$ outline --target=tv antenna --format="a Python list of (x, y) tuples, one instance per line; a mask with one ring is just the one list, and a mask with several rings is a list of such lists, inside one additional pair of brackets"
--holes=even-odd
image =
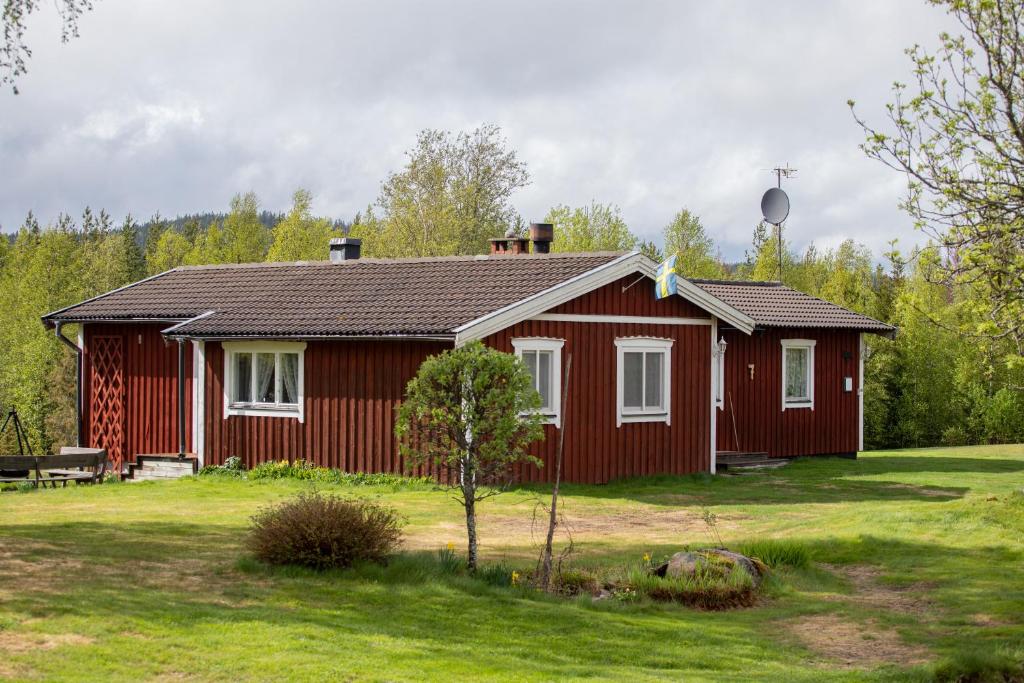
[(765, 221), (775, 226), (777, 230), (778, 247), (777, 251), (779, 274), (779, 283), (783, 282), (783, 250), (782, 225), (790, 213), (790, 204), (788, 196), (781, 188), (781, 182), (783, 178), (791, 179), (796, 176), (797, 169), (790, 168), (788, 164), (783, 167), (776, 167), (769, 170), (777, 176), (777, 186), (766, 191), (761, 199), (761, 210)]

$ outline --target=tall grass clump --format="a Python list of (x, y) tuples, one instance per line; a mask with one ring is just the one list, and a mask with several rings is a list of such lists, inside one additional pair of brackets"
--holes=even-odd
[(257, 559), (272, 565), (297, 565), (319, 570), (349, 567), (358, 562), (385, 563), (401, 543), (401, 519), (395, 509), (362, 499), (346, 499), (313, 492), (301, 494), (285, 502), (262, 509), (253, 516), (248, 546)]
[(788, 566), (796, 568), (805, 568), (811, 565), (811, 553), (806, 545), (797, 541), (787, 540), (762, 539), (740, 543), (736, 551), (746, 556), (758, 559), (769, 567), (774, 568), (781, 566)]
[(709, 610), (719, 610), (753, 605), (756, 599), (756, 586), (753, 577), (738, 564), (730, 565), (702, 561), (697, 567), (693, 574), (661, 577), (643, 568), (631, 570), (619, 587), (628, 589), (657, 601), (679, 603), (695, 608)]

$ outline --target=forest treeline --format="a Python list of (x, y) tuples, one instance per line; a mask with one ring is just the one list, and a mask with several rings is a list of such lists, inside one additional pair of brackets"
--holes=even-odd
[[(36, 450), (49, 451), (74, 441), (74, 356), (39, 321), (43, 314), (180, 265), (326, 259), (329, 238), (346, 235), (362, 237), (364, 257), (397, 257), (487, 253), (487, 239), (526, 228), (510, 202), (514, 192), (529, 183), (528, 171), (492, 125), (468, 133), (423, 131), (403, 167), (383, 181), (379, 198), (348, 222), (313, 215), (311, 193), (298, 189), (286, 214), (263, 212), (255, 193), (235, 195), (226, 214), (204, 214), (166, 220), (156, 216), (141, 227), (130, 215), (116, 224), (105, 211), (84, 210), (79, 218), (64, 214), (44, 226), (30, 213), (12, 240), (0, 239), (0, 284), (5, 300), (0, 312), (0, 407), (16, 406)], [(877, 256), (851, 239), (825, 251), (812, 245), (799, 253), (783, 242), (782, 272), (787, 285), (899, 327), (895, 340), (868, 335), (865, 404), (865, 444), (868, 449), (1024, 441), (1024, 378), (1003, 361), (1010, 351), (999, 338), (970, 338), (961, 334), (971, 289), (936, 284), (929, 271), (940, 266), (940, 250), (922, 248), (905, 257), (894, 252)], [(741, 264), (726, 264), (699, 218), (685, 209), (666, 219), (661, 248), (640, 239), (627, 225), (616, 205), (593, 202), (585, 206), (555, 205), (544, 219), (555, 225), (555, 251), (640, 250), (657, 259), (675, 252), (680, 273), (693, 278), (778, 280), (779, 250), (773, 227), (753, 225), (751, 243)], [(13, 445), (7, 433), (0, 442), (0, 450), (10, 452)]]

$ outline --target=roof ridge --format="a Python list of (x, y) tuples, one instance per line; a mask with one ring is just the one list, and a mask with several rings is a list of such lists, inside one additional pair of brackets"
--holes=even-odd
[(221, 270), (251, 268), (312, 267), (347, 266), (365, 264), (431, 263), (450, 262), (547, 260), (574, 258), (586, 258), (617, 257), (625, 255), (631, 252), (607, 251), (594, 251), (592, 252), (559, 252), (544, 254), (519, 254), (515, 255), (495, 254), (459, 255), (387, 258), (363, 257), (337, 262), (326, 260), (302, 261), (263, 262), (191, 265), (183, 265), (166, 272), (179, 272), (199, 270)]
[(714, 284), (729, 285), (752, 286), (759, 286), (786, 287), (783, 283), (776, 281), (731, 280), (723, 279), (693, 278), (684, 278), (696, 284)]

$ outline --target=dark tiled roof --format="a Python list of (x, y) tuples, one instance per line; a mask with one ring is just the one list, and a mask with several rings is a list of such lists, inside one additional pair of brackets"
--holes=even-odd
[(591, 253), (505, 256), (480, 256), (382, 260), (362, 259), (340, 263), (318, 262), (182, 267), (48, 315), (46, 321), (147, 319), (186, 320), (213, 311), (209, 315), (178, 326), (174, 332), (190, 336), (241, 336), (448, 335), (456, 327), (619, 258), (621, 253)]
[(723, 301), (754, 319), (757, 325), (767, 327), (791, 327), (838, 328), (887, 333), (895, 331), (894, 327), (775, 282), (755, 282), (708, 280), (690, 280), (711, 295)]

